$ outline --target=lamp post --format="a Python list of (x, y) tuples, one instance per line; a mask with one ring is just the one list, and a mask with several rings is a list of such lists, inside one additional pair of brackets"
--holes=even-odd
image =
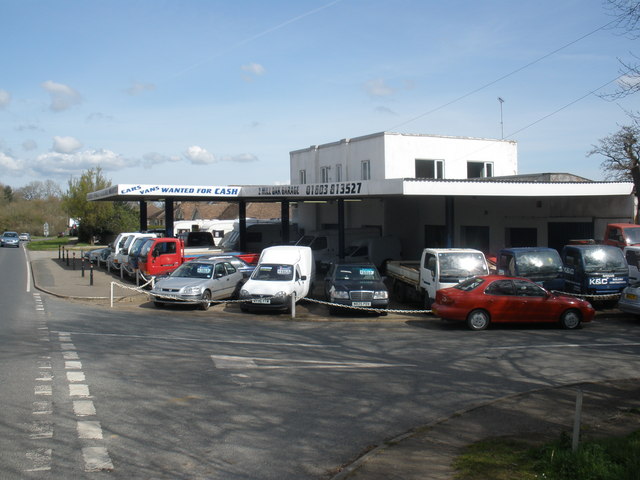
[(498, 96), (498, 100), (500, 104), (500, 115), (501, 135), (501, 139), (504, 139), (503, 118), (503, 105), (504, 101), (503, 98), (499, 97)]

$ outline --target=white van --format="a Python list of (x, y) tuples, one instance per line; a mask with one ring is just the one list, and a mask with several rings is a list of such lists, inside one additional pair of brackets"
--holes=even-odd
[(629, 267), (629, 283), (632, 283), (640, 281), (640, 246), (626, 246), (623, 251), (627, 262)]
[(135, 240), (143, 238), (145, 239), (152, 238), (156, 238), (158, 234), (152, 233), (143, 233), (133, 232), (127, 234), (123, 236), (124, 242), (120, 242), (122, 246), (117, 249), (114, 253), (114, 257), (113, 262), (115, 268), (119, 269), (122, 265), (126, 265), (129, 260), (129, 255), (134, 244)]
[(306, 296), (311, 291), (315, 275), (315, 265), (310, 247), (292, 246), (274, 246), (263, 249), (257, 265), (251, 276), (243, 286), (240, 292), (241, 307), (242, 311), (257, 309), (290, 310), (292, 297), (295, 294), (295, 302)]

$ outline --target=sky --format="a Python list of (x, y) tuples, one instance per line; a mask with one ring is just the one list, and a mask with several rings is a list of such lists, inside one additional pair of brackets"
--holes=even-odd
[(613, 101), (602, 96), (615, 92), (623, 67), (620, 61), (633, 62), (640, 53), (640, 42), (613, 28), (614, 16), (604, 0), (268, 0), (111, 0), (107, 1), (55, 0), (0, 0), (0, 183), (17, 189), (34, 181), (56, 180), (65, 190), (70, 180), (99, 165), (112, 184), (259, 185), (289, 184), (289, 151), (383, 131), (516, 140), (520, 173), (568, 172), (595, 180), (605, 179), (598, 157), (587, 154), (598, 141), (631, 122), (629, 112), (640, 112), (640, 93)]

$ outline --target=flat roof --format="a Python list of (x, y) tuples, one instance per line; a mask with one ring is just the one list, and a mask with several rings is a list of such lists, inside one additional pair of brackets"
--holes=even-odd
[(538, 182), (515, 180), (511, 181), (495, 176), (495, 182), (487, 179), (468, 180), (395, 179), (291, 185), (237, 185), (119, 184), (87, 194), (87, 200), (92, 201), (161, 201), (165, 199), (182, 200), (225, 201), (241, 200), (252, 201), (312, 200), (396, 196), (466, 196), (543, 197), (600, 196), (627, 196), (632, 194), (633, 182)]

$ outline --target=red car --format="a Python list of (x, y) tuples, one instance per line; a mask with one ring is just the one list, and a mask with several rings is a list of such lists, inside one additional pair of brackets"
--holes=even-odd
[(590, 322), (596, 313), (589, 302), (575, 297), (551, 293), (533, 282), (523, 278), (517, 278), (494, 275), (473, 277), (460, 283), (454, 287), (438, 290), (432, 308), (433, 313), (444, 319), (466, 321), (470, 330), (485, 330), (491, 322), (499, 323), (506, 322), (558, 322), (563, 328), (572, 329), (578, 328), (581, 322)]

